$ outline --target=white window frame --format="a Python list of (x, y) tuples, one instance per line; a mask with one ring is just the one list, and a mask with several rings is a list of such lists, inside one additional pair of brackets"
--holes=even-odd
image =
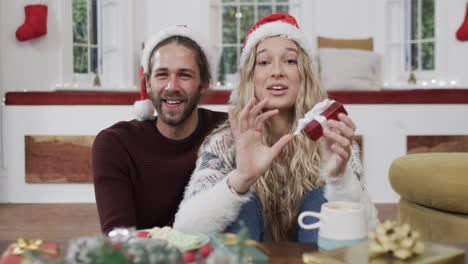
[(87, 48), (88, 52), (87, 61), (87, 65), (88, 73), (75, 73), (73, 67), (74, 82), (83, 86), (94, 82), (95, 75), (93, 69), (91, 69), (91, 48), (97, 48), (98, 54), (97, 65), (99, 77), (100, 75), (101, 77), (104, 72), (102, 60), (102, 55), (104, 48), (102, 44), (102, 8), (103, 0), (97, 0), (97, 22), (96, 20), (97, 28), (97, 44), (90, 44), (90, 36), (91, 30), (89, 20), (90, 22), (90, 14), (89, 10), (91, 7), (91, 0), (87, 0), (88, 5), (87, 20), (87, 32), (88, 34), (87, 43), (77, 43), (73, 42), (73, 53), (75, 47), (80, 47)]
[(261, 17), (258, 17), (258, 6), (271, 5), (272, 7), (272, 12), (275, 13), (277, 6), (288, 6), (289, 13), (298, 19), (298, 15), (300, 7), (300, 2), (295, 0), (290, 0), (286, 3), (277, 3), (276, 1), (272, 0), (268, 2), (258, 2), (256, 0), (252, 3), (241, 0), (236, 0), (232, 3), (222, 3), (222, 0), (211, 0), (211, 11), (214, 22), (211, 27), (212, 40), (216, 43), (215, 46), (216, 72), (213, 79), (216, 84), (213, 88), (216, 90), (230, 90), (236, 86), (238, 72), (234, 73), (232, 79), (224, 84), (218, 83), (218, 67), (222, 52), (224, 47), (233, 47), (237, 48), (237, 67), (239, 63), (241, 48), (243, 44), (239, 42), (242, 37), (240, 34), (240, 24), (236, 23), (237, 26), (236, 31), (236, 38), (238, 43), (232, 44), (224, 44), (222, 33), (223, 20), (222, 16), (223, 6), (237, 6), (239, 10), (240, 6), (254, 6), (254, 22), (258, 21)]
[[(410, 14), (410, 9), (408, 7), (409, 0), (386, 0), (385, 7), (386, 25), (385, 30), (386, 34), (385, 49), (387, 74), (384, 83), (384, 87), (407, 89), (424, 88), (451, 88), (457, 84), (452, 80), (448, 79), (446, 56), (446, 49), (448, 39), (444, 39), (447, 29), (447, 13), (443, 10), (444, 5), (443, 1), (434, 0), (434, 36), (433, 41), (435, 49), (434, 58), (434, 70), (424, 70), (418, 69), (413, 71), (417, 80), (417, 84), (413, 85), (407, 83), (411, 69), (406, 65), (411, 65), (411, 54), (409, 50), (412, 43), (423, 43), (429, 41), (419, 39), (411, 40), (409, 25), (406, 24), (407, 18)], [(418, 66), (421, 67), (421, 59), (422, 55), (420, 48), (418, 56)], [(407, 60), (405, 58), (406, 51), (408, 55)], [(421, 18), (418, 24), (421, 27)]]
[(102, 73), (99, 72), (101, 86), (97, 87), (93, 87), (94, 79), (94, 73), (88, 74), (74, 74), (73, 65), (73, 41), (72, 0), (61, 0), (59, 9), (62, 13), (63, 20), (62, 29), (62, 41), (63, 45), (61, 74), (59, 74), (60, 78), (52, 89), (59, 90), (79, 90), (114, 91), (121, 91), (136, 90), (137, 76), (137, 70), (138, 66), (135, 59), (135, 42), (133, 37), (134, 13), (134, 7), (137, 3), (133, 1), (123, 0), (101, 0), (101, 26), (99, 39), (102, 46), (101, 53)]
[[(423, 72), (436, 71), (436, 65), (434, 61), (434, 69), (427, 69), (429, 70), (422, 69), (422, 43), (434, 43), (434, 49), (437, 50), (437, 47), (435, 41), (436, 36), (435, 27), (434, 28), (434, 37), (429, 39), (423, 39), (422, 36), (422, 0), (414, 0), (418, 2), (417, 3), (419, 12), (418, 12), (416, 33), (417, 37), (413, 40), (411, 37), (411, 32), (412, 28), (410, 24), (411, 8), (411, 0), (406, 0), (405, 3), (405, 34), (405, 54), (407, 54), (408, 58), (405, 62), (405, 72), (411, 72), (410, 65), (411, 67), (412, 54), (411, 45), (416, 44), (418, 52), (417, 61), (417, 67), (414, 71), (419, 73)], [(435, 1), (434, 3), (434, 10), (435, 8)], [(434, 24), (435, 22), (435, 16), (434, 18)]]

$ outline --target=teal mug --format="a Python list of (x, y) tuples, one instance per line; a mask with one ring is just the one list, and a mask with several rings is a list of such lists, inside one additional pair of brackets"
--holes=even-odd
[[(367, 233), (368, 235), (365, 211), (363, 205), (359, 203), (349, 202), (326, 202), (321, 207), (321, 212), (306, 211), (301, 213), (298, 218), (298, 222), (299, 226), (305, 229), (314, 229), (319, 228), (318, 240), (317, 243), (319, 248), (327, 250), (346, 246), (367, 240)], [(311, 224), (306, 224), (303, 222), (305, 217), (314, 217), (319, 219), (318, 222)]]

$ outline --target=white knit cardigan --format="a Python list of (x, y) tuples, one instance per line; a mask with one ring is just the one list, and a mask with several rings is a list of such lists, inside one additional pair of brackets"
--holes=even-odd
[[(212, 136), (202, 147), (195, 168), (184, 194), (184, 198), (175, 217), (174, 228), (184, 231), (197, 232), (208, 234), (224, 231), (237, 217), (243, 204), (249, 201), (249, 197), (241, 197), (231, 192), (226, 181), (230, 172), (236, 168), (235, 157), (235, 141), (230, 129), (225, 129)], [(359, 159), (359, 148), (354, 144), (351, 158), (344, 174), (334, 178), (328, 177), (325, 172), (323, 163), (320, 170), (320, 175), (325, 181), (324, 196), (329, 201), (349, 201), (362, 203), (365, 207), (368, 223), (368, 229), (372, 231), (378, 223), (377, 211), (370, 199), (362, 183), (362, 169)], [(356, 175), (361, 175), (360, 181)]]

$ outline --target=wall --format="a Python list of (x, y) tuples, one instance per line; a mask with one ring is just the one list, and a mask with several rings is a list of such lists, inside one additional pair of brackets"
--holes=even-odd
[(147, 1), (146, 18), (146, 36), (148, 37), (162, 29), (168, 26), (177, 25), (189, 25), (196, 30), (207, 35), (210, 23), (210, 16), (209, 12), (210, 8), (210, 1), (202, 0), (173, 0), (171, 1)]
[(376, 19), (374, 15), (375, 9), (375, 1), (363, 0), (344, 1), (340, 0), (316, 0), (313, 7), (315, 16), (315, 35), (336, 38), (364, 38), (373, 37), (376, 25), (372, 22)]
[[(16, 40), (15, 33), (16, 29), (24, 23), (24, 1), (0, 1), (0, 95), (2, 99), (5, 92), (15, 90), (15, 91), (30, 90), (43, 90), (52, 88), (57, 82), (61, 81), (62, 75), (62, 51), (64, 38), (60, 35), (64, 33), (60, 26), (62, 23), (61, 0), (48, 0), (48, 32), (47, 37), (24, 42), (20, 42)], [(5, 193), (7, 178), (4, 177), (9, 169), (4, 160), (7, 155), (5, 154), (3, 136), (5, 127), (10, 125), (2, 123), (0, 146), (0, 198), (4, 197)], [(3, 111), (3, 103), (2, 106), (2, 114), (0, 114), (0, 122), (4, 120)]]
[[(67, 1), (61, 0), (49, 0), (48, 33), (46, 37), (26, 42), (18, 42), (14, 35), (15, 31), (24, 21), (23, 1), (0, 1), (0, 39), (1, 55), (0, 67), (1, 71), (0, 86), (0, 93), (11, 90), (41, 90), (53, 88), (56, 83), (62, 81), (63, 72), (63, 49), (66, 49), (69, 41), (62, 36), (70, 33), (63, 22), (69, 14), (63, 10)], [(376, 51), (385, 54), (385, 34), (386, 24), (385, 1), (361, 0), (348, 1), (336, 0), (298, 0), (302, 7), (297, 15), (300, 25), (308, 34), (313, 45), (317, 35), (338, 38), (347, 38), (374, 37)], [(213, 37), (210, 33), (213, 29), (212, 22), (216, 20), (211, 14), (213, 0), (188, 0), (158, 1), (140, 0), (131, 5), (126, 2), (125, 8), (130, 10), (134, 17), (126, 25), (132, 33), (130, 38), (123, 36), (118, 37), (133, 40), (121, 48), (128, 48), (133, 51), (131, 56), (124, 57), (117, 63), (134, 67), (125, 66), (122, 70), (136, 72), (140, 46), (141, 42), (165, 26), (177, 24), (188, 24), (197, 30), (203, 32), (210, 41)], [(466, 4), (466, 0), (453, 0), (449, 1), (437, 1), (438, 13), (438, 23), (441, 29), (438, 33), (443, 41), (440, 57), (445, 68), (442, 72), (449, 79), (458, 79), (463, 84), (468, 84), (468, 76), (466, 72), (468, 57), (468, 42), (460, 42), (455, 39), (455, 32), (463, 21)], [(136, 83), (136, 78), (131, 74), (132, 81)], [(125, 15), (119, 14), (123, 19), (127, 19)]]
[[(14, 202), (18, 203), (39, 202), (95, 202), (92, 184), (25, 184), (24, 141), (24, 135), (95, 135), (102, 129), (109, 126), (118, 121), (132, 119), (131, 106), (5, 106), (4, 111), (4, 139), (6, 155), (5, 162), (8, 167), (7, 187), (2, 192), (4, 197), (0, 197), (0, 202)], [(391, 189), (388, 179), (388, 171), (391, 163), (395, 158), (406, 154), (406, 135), (464, 135), (468, 129), (468, 122), (460, 122), (460, 116), (468, 116), (468, 107), (464, 105), (452, 105), (347, 105), (346, 108), (356, 124), (358, 129), (355, 133), (363, 136), (363, 156), (364, 172), (369, 192), (373, 201), (380, 203), (396, 202), (398, 197)], [(216, 106), (207, 106), (207, 108), (226, 111), (226, 106), (218, 105)]]
[(60, 0), (50, 0), (48, 6), (48, 32), (47, 37), (23, 42), (16, 41), (15, 30), (24, 22), (24, 1), (1, 1), (0, 16), (2, 18), (1, 25), (2, 73), (1, 85), (2, 91), (15, 90), (34, 90), (51, 88), (59, 79), (61, 75), (61, 55), (63, 43), (60, 34), (62, 30), (59, 26), (61, 22), (60, 7)]
[[(63, 22), (69, 14), (63, 10), (67, 0), (49, 0), (48, 33), (46, 37), (26, 42), (18, 42), (15, 38), (14, 32), (23, 22), (25, 1), (10, 1), (5, 0), (0, 2), (0, 97), (7, 91), (36, 90), (46, 90), (54, 87), (56, 83), (62, 81), (64, 65), (63, 49), (70, 49), (66, 35), (70, 35), (69, 27)], [(385, 57), (386, 1), (362, 0), (345, 1), (339, 0), (298, 0), (293, 2), (302, 4), (297, 16), (301, 26), (308, 34), (314, 46), (316, 35), (338, 38), (356, 38), (374, 36), (375, 50)], [(125, 39), (123, 48), (131, 50), (133, 54), (121, 58), (115, 62), (121, 64), (124, 71), (134, 73), (122, 79), (134, 83), (139, 61), (140, 43), (163, 27), (175, 24), (189, 24), (195, 29), (204, 33), (211, 41), (209, 31), (213, 31), (215, 18), (211, 14), (213, 0), (141, 0), (137, 1), (125, 1), (125, 6), (134, 15), (129, 23), (125, 23), (125, 27), (130, 27), (131, 34), (118, 36)], [(14, 146), (9, 140), (12, 135), (24, 133), (73, 133), (57, 126), (57, 131), (52, 130), (55, 126), (46, 127), (64, 117), (44, 116), (50, 114), (48, 108), (26, 108), (17, 114), (13, 108), (4, 109), (1, 105), (0, 121), (2, 125), (0, 135), (0, 201), (5, 201), (5, 189), (9, 189), (10, 177), (21, 180), (21, 171), (18, 171), (20, 161), (12, 160), (10, 150), (19, 156), (23, 142), (16, 137)], [(468, 42), (460, 42), (455, 39), (455, 32), (461, 24), (465, 15), (466, 0), (457, 0), (445, 1), (437, 1), (439, 16), (437, 22), (441, 29), (438, 33), (442, 42), (439, 56), (445, 68), (440, 72), (449, 79), (457, 79), (461, 85), (468, 85), (467, 63), (468, 59)], [(112, 121), (129, 118), (126, 114), (127, 110), (111, 107), (104, 107), (102, 111), (111, 113), (112, 118), (104, 117), (96, 117), (96, 125), (85, 128), (77, 128), (80, 133), (94, 133)], [(388, 165), (388, 160), (405, 148), (402, 144), (396, 149), (383, 150), (393, 154), (377, 162), (367, 162), (366, 166)], [(16, 131), (18, 120), (31, 120), (31, 131)], [(429, 134), (436, 133), (437, 127), (426, 127), (422, 124), (411, 129), (417, 129)], [(430, 120), (428, 115), (420, 114), (420, 107), (405, 106), (416, 113), (421, 120)], [(392, 200), (393, 195), (389, 193), (380, 198), (375, 193), (373, 197), (383, 200)], [(86, 108), (75, 107), (65, 111), (72, 113), (76, 110), (91, 111)], [(363, 123), (363, 131), (378, 129), (372, 125), (368, 127)], [(371, 134), (368, 140), (382, 140), (382, 137)], [(47, 201), (66, 201), (58, 196), (53, 199), (49, 197)], [(406, 108), (391, 106), (392, 111), (401, 111)], [(461, 125), (452, 127), (456, 132), (465, 126)], [(354, 106), (351, 108), (360, 113), (360, 107)], [(433, 113), (433, 106), (424, 109)], [(90, 188), (79, 185), (71, 188)], [(405, 121), (394, 120), (393, 122), (409, 122), (409, 119)], [(66, 186), (57, 186), (52, 188), (61, 189)], [(384, 111), (377, 105), (375, 110)], [(6, 158), (14, 163), (3, 162)], [(370, 179), (369, 185), (377, 184)], [(7, 173), (9, 178), (1, 177)], [(402, 138), (396, 138), (401, 144)], [(443, 111), (449, 112), (450, 107)], [(383, 134), (389, 137), (393, 134)], [(372, 120), (377, 117), (369, 116)], [(382, 166), (379, 170), (387, 169)], [(380, 190), (372, 187), (373, 191)], [(5, 136), (6, 131), (11, 134)], [(10, 144), (7, 151), (6, 144)]]
[(451, 79), (455, 79), (466, 86), (468, 83), (468, 41), (462, 42), (455, 39), (455, 33), (461, 25), (465, 16), (465, 12), (468, 12), (468, 2), (464, 0), (454, 0), (450, 1), (439, 1), (441, 5), (441, 10), (444, 14), (444, 20), (439, 23), (445, 23), (445, 31), (441, 32), (442, 38), (446, 38), (449, 40), (444, 48), (445, 54), (442, 54), (441, 58), (445, 59), (446, 71), (446, 75)]

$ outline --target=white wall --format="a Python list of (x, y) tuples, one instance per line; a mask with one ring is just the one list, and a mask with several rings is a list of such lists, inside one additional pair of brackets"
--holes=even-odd
[[(67, 8), (67, 0), (48, 0), (49, 13), (48, 20), (48, 33), (45, 37), (21, 43), (15, 39), (15, 31), (23, 22), (25, 1), (0, 1), (0, 39), (1, 55), (0, 67), (1, 71), (0, 86), (1, 93), (13, 90), (46, 90), (54, 87), (56, 83), (62, 82), (63, 70), (63, 49), (69, 49), (70, 40), (62, 36), (70, 35), (69, 26), (63, 24), (70, 12), (63, 11)], [(363, 0), (344, 1), (340, 0), (297, 0), (301, 7), (297, 17), (302, 28), (308, 33), (314, 46), (316, 36), (324, 36), (336, 38), (351, 38), (374, 37), (376, 51), (385, 54), (385, 1)], [(217, 19), (212, 15), (211, 0), (174, 0), (170, 1), (140, 0), (129, 4), (126, 0), (125, 9), (130, 9), (134, 19), (129, 19), (126, 14), (118, 14), (132, 33), (127, 36), (115, 36), (130, 41), (120, 48), (132, 50), (131, 54), (114, 62), (122, 65), (122, 70), (136, 73), (139, 58), (140, 44), (147, 38), (166, 26), (177, 24), (187, 24), (206, 35), (208, 40), (212, 40), (213, 22)], [(444, 42), (441, 43), (440, 58), (445, 68), (442, 72), (447, 79), (457, 79), (463, 84), (468, 84), (467, 64), (468, 58), (468, 42), (460, 42), (455, 39), (455, 32), (462, 23), (465, 11), (466, 0), (439, 1), (437, 5), (438, 9), (438, 23), (441, 29), (437, 33)], [(129, 75), (123, 82), (132, 82), (137, 85), (135, 75)]]
[[(48, 32), (47, 37), (24, 42), (17, 41), (15, 34), (17, 28), (23, 24), (24, 20), (24, 1), (0, 1), (0, 95), (2, 100), (6, 91), (41, 90), (49, 89), (62, 78), (62, 50), (63, 44), (61, 35), (63, 29), (59, 26), (61, 23), (60, 0), (49, 0), (48, 9)], [(5, 188), (3, 183), (7, 180), (3, 177), (8, 169), (3, 160), (5, 159), (3, 142), (0, 140), (0, 198), (4, 193), (1, 188)], [(4, 128), (9, 125), (4, 124), (0, 133), (3, 139)], [(0, 113), (0, 122), (4, 117)]]
[[(55, 87), (56, 83), (64, 82), (65, 68), (71, 65), (64, 65), (66, 51), (70, 49), (71, 33), (69, 24), (64, 23), (71, 12), (66, 12), (68, 0), (48, 0), (49, 13), (48, 18), (48, 33), (45, 37), (25, 42), (16, 41), (14, 33), (23, 22), (25, 1), (0, 1), (0, 50), (1, 61), (0, 92), (2, 96), (5, 91), (46, 90)], [(126, 13), (119, 13), (118, 17), (125, 21), (125, 25), (132, 34), (126, 35), (116, 34), (115, 38), (123, 39), (122, 49), (129, 49), (131, 53), (113, 61), (116, 64), (120, 65), (123, 72), (133, 72), (119, 82), (137, 85), (136, 74), (139, 61), (140, 45), (143, 41), (164, 27), (176, 24), (187, 24), (206, 35), (209, 40), (214, 40), (214, 34), (210, 34), (216, 27), (212, 24), (217, 20), (212, 13), (212, 0), (176, 0), (168, 1), (141, 0), (132, 2), (124, 1), (124, 9), (129, 9), (134, 18), (128, 18)], [(312, 44), (316, 46), (316, 36), (322, 36), (337, 38), (355, 38), (374, 37), (376, 52), (385, 55), (386, 1), (362, 0), (345, 1), (341, 0), (298, 0), (292, 2), (301, 4), (297, 17), (302, 28), (308, 35)], [(465, 11), (466, 0), (443, 1), (439, 0), (437, 4), (437, 24), (440, 29), (436, 32), (441, 40), (438, 51), (438, 59), (442, 65), (440, 72), (442, 78), (458, 80), (461, 85), (468, 85), (468, 42), (460, 42), (455, 39), (455, 32), (462, 23)], [(120, 76), (110, 76), (113, 80)]]
[[(5, 162), (8, 168), (5, 184), (0, 193), (0, 202), (28, 203), (33, 202), (47, 203), (60, 202), (94, 202), (93, 186), (89, 184), (25, 184), (25, 156), (24, 135), (95, 135), (102, 129), (108, 127), (118, 121), (132, 119), (131, 106), (5, 106), (4, 111), (4, 139), (6, 155)], [(357, 126), (356, 134), (363, 135), (363, 154), (364, 174), (371, 198), (374, 202), (381, 203), (397, 202), (398, 197), (391, 189), (388, 178), (388, 172), (392, 161), (401, 156), (406, 154), (406, 135), (456, 135), (465, 134), (468, 129), (468, 122), (461, 122), (460, 117), (468, 117), (468, 107), (464, 105), (346, 105), (347, 110)], [(216, 110), (227, 111), (226, 106), (222, 105), (204, 107)]]
[(467, 0), (460, 0), (442, 1), (438, 4), (444, 3), (441, 8), (444, 15), (444, 20), (439, 23), (445, 23), (445, 31), (439, 32), (442, 36), (442, 38), (450, 39), (443, 48), (444, 54), (440, 57), (443, 59), (446, 66), (446, 74), (448, 78), (458, 80), (467, 87), (468, 85), (468, 41), (461, 42), (455, 39), (455, 34), (461, 25), (465, 16), (465, 12), (468, 12), (467, 7)]
[[(64, 23), (69, 17), (71, 12), (66, 12), (67, 0), (48, 0), (49, 13), (48, 18), (48, 33), (45, 37), (25, 42), (18, 42), (15, 37), (15, 31), (24, 22), (24, 5), (27, 1), (0, 0), (0, 97), (7, 91), (40, 90), (47, 90), (54, 87), (56, 83), (63, 82), (67, 65), (64, 65), (66, 49), (70, 50), (71, 25)], [(134, 83), (138, 87), (136, 75), (139, 62), (140, 45), (144, 40), (165, 26), (177, 24), (187, 24), (206, 35), (209, 41), (215, 38), (209, 33), (216, 29), (211, 5), (214, 0), (138, 0), (136, 1), (124, 1), (126, 10), (133, 14), (133, 18), (128, 18), (127, 13), (118, 15), (125, 23), (124, 29), (129, 27), (131, 34), (118, 34), (114, 36), (121, 40), (119, 48), (131, 50), (131, 54), (123, 56), (113, 61), (125, 72), (133, 72), (126, 76), (115, 76), (111, 78), (122, 78), (122, 82)], [(363, 0), (346, 1), (342, 0), (290, 0), (301, 5), (297, 15), (301, 27), (308, 35), (314, 46), (317, 35), (335, 38), (353, 38), (374, 37), (375, 50), (385, 56), (385, 38), (386, 22), (385, 1)], [(443, 66), (441, 72), (443, 78), (458, 80), (461, 86), (468, 87), (468, 42), (460, 42), (455, 39), (455, 32), (463, 21), (467, 0), (437, 0), (437, 24), (440, 29), (436, 32), (442, 41), (439, 45), (438, 54)], [(24, 176), (18, 166), (20, 161), (8, 162), (2, 160), (12, 161), (9, 150), (13, 151), (21, 145), (16, 137), (17, 146), (12, 146), (8, 140), (0, 141), (0, 168), (0, 201), (5, 201), (3, 188), (11, 188), (2, 183), (15, 179), (23, 180)], [(3, 140), (25, 130), (15, 131), (18, 121), (23, 119), (42, 108), (26, 108), (31, 111), (23, 112), (26, 116), (18, 116), (11, 106), (6, 109), (2, 107), (0, 136)], [(55, 132), (50, 128), (40, 127), (55, 121), (48, 120), (31, 126), (31, 133), (37, 131), (50, 133)], [(87, 133), (95, 132), (111, 119), (97, 117), (96, 122), (102, 125), (88, 127)], [(115, 111), (113, 120), (126, 119), (125, 111)], [(433, 134), (436, 128), (431, 126), (420, 133)], [(368, 127), (363, 123), (363, 131), (377, 129), (373, 124)], [(422, 122), (430, 122), (430, 115), (421, 115)], [(461, 124), (449, 131), (459, 131), (465, 127)], [(403, 145), (399, 144), (399, 150), (393, 150), (393, 157), (403, 149)], [(384, 194), (382, 200), (390, 199), (392, 194)], [(9, 178), (1, 177), (6, 174), (2, 167), (8, 171)], [(46, 116), (34, 116), (39, 120), (46, 119)], [(376, 140), (376, 136), (370, 135), (368, 140)], [(359, 113), (360, 106), (351, 106)], [(114, 110), (114, 107), (103, 107), (108, 111)], [(388, 162), (384, 156), (381, 161), (371, 163)], [(432, 106), (425, 109), (429, 112), (433, 112)], [(48, 110), (36, 112), (50, 114)], [(57, 128), (56, 134), (63, 130)], [(401, 137), (394, 140), (402, 141)], [(5, 144), (10, 144), (8, 150)], [(384, 64), (387, 58), (383, 57)], [(9, 131), (9, 136), (4, 134)], [(366, 166), (371, 166), (368, 161)], [(409, 109), (421, 109), (417, 107)]]
[(374, 22), (375, 18), (374, 14), (375, 10), (375, 1), (369, 0), (355, 0), (351, 1), (335, 0), (315, 0), (314, 11), (315, 17), (315, 35), (334, 38), (368, 38), (374, 36), (375, 26), (376, 26)]
[(95, 135), (101, 130), (119, 121), (132, 119), (132, 106), (5, 106), (4, 111), (4, 121), (3, 125), (5, 144), (5, 162), (8, 167), (7, 173), (6, 188), (2, 191), (4, 202), (26, 203), (30, 202), (39, 203), (46, 202), (94, 202), (94, 192), (92, 184), (25, 184), (25, 135)]
[(24, 1), (1, 1), (0, 5), (1, 29), (1, 34), (2, 62), (2, 81), (1, 86), (3, 91), (18, 90), (35, 90), (51, 88), (59, 79), (61, 75), (61, 57), (63, 44), (60, 35), (63, 29), (58, 26), (61, 24), (60, 7), (60, 0), (50, 0), (48, 6), (48, 32), (46, 37), (35, 39), (30, 41), (20, 42), (16, 40), (15, 33), (18, 27), (22, 25), (24, 20)]
[(149, 0), (146, 4), (147, 7), (146, 12), (146, 20), (147, 24), (146, 31), (148, 37), (162, 29), (168, 26), (179, 25), (190, 25), (191, 27), (199, 32), (209, 35), (208, 29), (210, 28), (210, 16), (209, 12), (210, 8), (210, 1), (204, 0), (190, 0), (154, 1)]

